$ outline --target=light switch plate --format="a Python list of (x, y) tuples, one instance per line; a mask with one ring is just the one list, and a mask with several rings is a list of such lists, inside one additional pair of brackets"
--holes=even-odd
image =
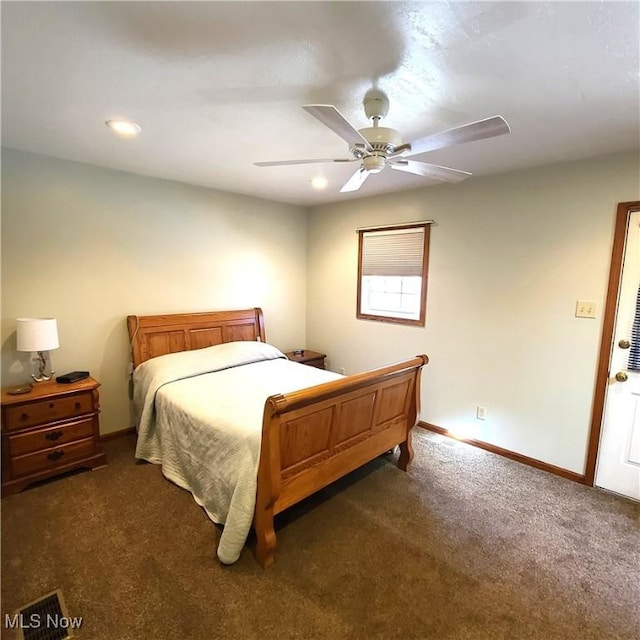
[(576, 306), (575, 317), (583, 318), (587, 318), (596, 319), (596, 309), (597, 305), (595, 301), (577, 300)]

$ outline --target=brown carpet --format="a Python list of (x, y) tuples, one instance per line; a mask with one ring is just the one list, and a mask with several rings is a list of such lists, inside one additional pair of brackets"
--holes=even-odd
[[(416, 456), (409, 475), (401, 472), (386, 458), (379, 459), (278, 520), (278, 557), (272, 569), (260, 570), (247, 547), (235, 566), (221, 567), (214, 554), (219, 532), (187, 493), (162, 478), (159, 467), (133, 461), (133, 437), (107, 443), (108, 468), (58, 479), (2, 500), (2, 627), (6, 625), (5, 614), (57, 588), (62, 589), (70, 615), (84, 617), (77, 637), (95, 640), (234, 638), (365, 639), (574, 640), (638, 639), (640, 635), (640, 505), (545, 473), (418, 429), (415, 438)], [(3, 629), (3, 638), (15, 638), (15, 632)]]

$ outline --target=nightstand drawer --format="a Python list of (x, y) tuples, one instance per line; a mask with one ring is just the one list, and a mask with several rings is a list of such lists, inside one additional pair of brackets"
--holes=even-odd
[(78, 459), (92, 455), (95, 451), (95, 444), (93, 438), (87, 438), (72, 443), (26, 455), (13, 458), (11, 461), (12, 472), (14, 477), (19, 477), (61, 466)]
[(93, 435), (93, 417), (81, 421), (59, 425), (60, 426), (49, 427), (9, 436), (8, 438), (10, 454), (13, 457), (53, 447), (57, 447), (79, 439), (90, 437)]
[(4, 430), (13, 431), (27, 427), (52, 421), (66, 419), (91, 412), (93, 408), (92, 396), (91, 392), (74, 394), (70, 396), (30, 403), (12, 407), (7, 407), (5, 411), (5, 421)]
[(325, 369), (325, 365), (324, 358), (317, 358), (319, 359), (314, 359), (305, 361), (304, 364), (310, 366), (317, 367), (315, 368)]

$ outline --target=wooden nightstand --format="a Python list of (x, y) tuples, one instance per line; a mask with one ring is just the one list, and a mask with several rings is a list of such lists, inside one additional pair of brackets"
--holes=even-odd
[(285, 354), (289, 360), (315, 367), (322, 369), (326, 369), (325, 362), (326, 355), (321, 353), (305, 349), (301, 355), (297, 355), (292, 352), (288, 352)]
[(2, 496), (21, 491), (30, 484), (78, 468), (94, 468), (106, 465), (106, 458), (99, 445), (99, 383), (90, 377), (73, 384), (59, 384), (54, 381), (35, 383), (31, 392), (20, 395), (11, 395), (3, 388), (1, 397), (2, 439)]

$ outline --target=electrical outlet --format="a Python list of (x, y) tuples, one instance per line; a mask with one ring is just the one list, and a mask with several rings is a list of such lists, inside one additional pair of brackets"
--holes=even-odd
[(344, 367), (340, 367), (339, 369), (339, 373), (342, 375), (346, 375), (345, 373), (345, 369)]
[(477, 406), (476, 409), (476, 418), (479, 420), (485, 420), (487, 416), (487, 408), (483, 406)]
[(596, 319), (596, 302), (592, 301), (578, 300), (576, 306), (575, 317)]

